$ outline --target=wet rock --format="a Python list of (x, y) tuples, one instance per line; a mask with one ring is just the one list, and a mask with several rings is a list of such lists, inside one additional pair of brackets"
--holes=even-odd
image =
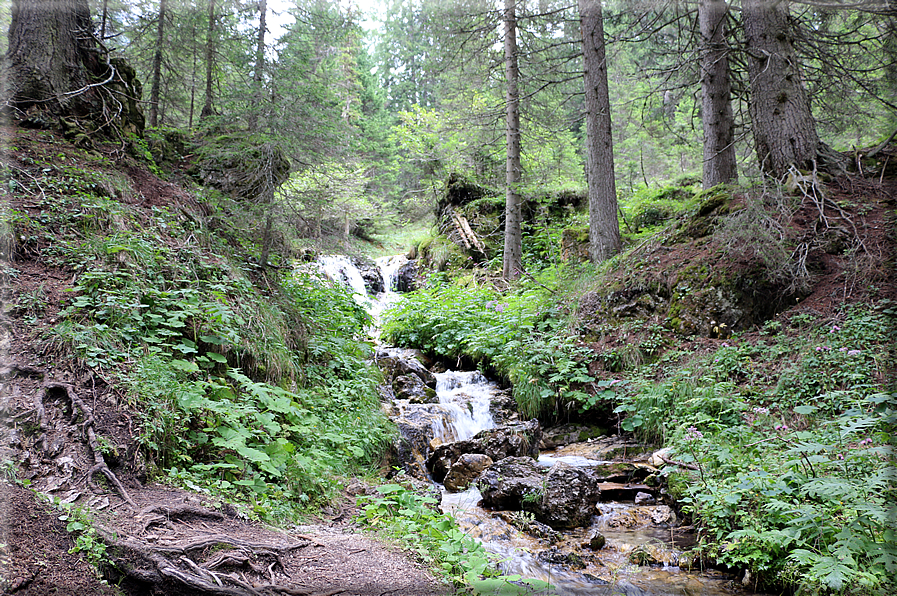
[(488, 455), (469, 453), (461, 455), (459, 459), (451, 466), (444, 480), (444, 485), (446, 489), (452, 492), (458, 492), (467, 489), (474, 480), (487, 468), (493, 464), (493, 461)]
[(607, 429), (601, 427), (572, 424), (566, 424), (544, 429), (542, 440), (544, 449), (549, 450), (568, 445), (573, 443), (584, 442), (607, 434)]
[(625, 528), (630, 529), (644, 527), (667, 527), (676, 523), (676, 516), (672, 509), (666, 505), (617, 507), (611, 504), (599, 504), (597, 508), (602, 526), (611, 529)]
[(507, 457), (529, 456), (534, 459), (538, 454), (538, 446), (541, 436), (541, 428), (537, 419), (523, 423), (501, 426), (479, 432), (471, 439), (446, 443), (436, 448), (427, 461), (427, 467), (436, 482), (442, 482), (452, 465), (465, 453), (474, 453), (488, 455), (495, 463)]
[(507, 457), (493, 464), (479, 478), (476, 483), (481, 493), (483, 506), (494, 509), (507, 510), (520, 510), (525, 500), (537, 501), (541, 499), (544, 468), (540, 467), (531, 457)]
[(574, 552), (562, 552), (555, 548), (542, 551), (537, 554), (537, 558), (543, 562), (555, 565), (563, 565), (572, 569), (582, 569), (587, 566), (587, 562), (582, 555)]
[(675, 566), (678, 564), (681, 552), (669, 546), (658, 542), (652, 542), (645, 544), (639, 545), (629, 553), (629, 558), (630, 562), (638, 565), (663, 566)]
[(635, 496), (634, 501), (636, 505), (652, 505), (656, 503), (656, 499), (651, 494), (643, 492), (637, 492)]
[(534, 513), (539, 520), (555, 529), (568, 529), (588, 525), (593, 514), (595, 505), (599, 499), (600, 491), (586, 470), (558, 462), (549, 471), (545, 479), (541, 500), (533, 503), (524, 501), (523, 508)]
[(562, 535), (547, 525), (536, 520), (532, 514), (528, 512), (506, 511), (497, 511), (493, 516), (501, 519), (522, 532), (551, 544), (555, 544), (562, 539)]
[(438, 399), (435, 390), (429, 387), (416, 375), (400, 375), (393, 380), (392, 386), (396, 398), (408, 400), (417, 404), (438, 403)]
[(410, 260), (399, 268), (396, 272), (392, 283), (393, 287), (391, 289), (396, 292), (403, 293), (414, 291), (418, 288), (418, 274), (416, 261)]
[(395, 408), (390, 414), (397, 426), (400, 435), (394, 442), (393, 447), (399, 464), (406, 473), (414, 477), (422, 479), (427, 479), (427, 471), (425, 465), (430, 439), (434, 425), (444, 424), (446, 413), (439, 405), (419, 405), (414, 404), (399, 408)]
[(371, 259), (360, 257), (352, 257), (351, 261), (358, 270), (364, 282), (368, 294), (372, 296), (383, 292), (385, 289), (383, 278), (378, 265)]
[(589, 548), (593, 550), (599, 550), (603, 548), (606, 544), (606, 539), (604, 535), (599, 532), (595, 532), (590, 538), (588, 545)]
[(516, 412), (517, 406), (510, 390), (506, 389), (496, 390), (490, 400), (490, 412), (496, 424), (503, 425), (519, 423), (519, 414)]
[(424, 365), (420, 353), (414, 350), (385, 349), (387, 350), (378, 350), (375, 356), (375, 362), (380, 368), (387, 383), (391, 384), (396, 377), (404, 375), (415, 375), (428, 387), (435, 389), (436, 385), (436, 377)]

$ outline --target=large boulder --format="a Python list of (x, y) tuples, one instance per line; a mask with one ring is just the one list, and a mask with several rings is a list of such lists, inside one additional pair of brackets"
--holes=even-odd
[(451, 492), (455, 492), (466, 490), (475, 479), (486, 469), (493, 464), (493, 461), (488, 455), (468, 453), (461, 456), (450, 468), (443, 482), (445, 488)]
[(595, 510), (601, 492), (586, 469), (571, 466), (559, 461), (550, 470), (545, 478), (541, 498), (536, 501), (524, 501), (523, 508), (535, 514), (537, 519), (555, 529), (567, 529), (588, 525)]
[(444, 424), (447, 414), (440, 405), (428, 405), (406, 404), (405, 407), (397, 408), (390, 415), (397, 427), (399, 434), (394, 443), (394, 449), (400, 466), (411, 476), (421, 479), (427, 479), (427, 471), (425, 467), (426, 455), (433, 432), (435, 426)]
[(375, 362), (383, 373), (387, 383), (392, 384), (395, 378), (401, 375), (415, 375), (426, 385), (432, 389), (436, 389), (436, 377), (424, 365), (421, 361), (422, 355), (414, 350), (405, 350), (393, 348), (378, 350), (375, 355)]
[(378, 265), (372, 259), (361, 257), (352, 257), (352, 262), (360, 274), (363, 280), (368, 294), (373, 296), (383, 292), (385, 288), (383, 277)]
[(507, 457), (489, 467), (479, 478), (477, 484), (482, 496), (482, 503), (484, 507), (501, 510), (522, 510), (524, 501), (534, 501), (541, 498), (543, 479), (546, 470), (530, 457)]
[(527, 422), (497, 427), (478, 432), (472, 439), (446, 443), (437, 447), (427, 460), (427, 467), (435, 481), (442, 482), (453, 464), (464, 454), (471, 453), (486, 455), (496, 462), (508, 457), (516, 457), (527, 456), (534, 459), (538, 454), (538, 448), (541, 438), (541, 428), (537, 419), (533, 419)]
[(410, 260), (400, 266), (392, 280), (390, 289), (396, 292), (403, 293), (410, 292), (418, 289), (418, 271), (416, 261)]

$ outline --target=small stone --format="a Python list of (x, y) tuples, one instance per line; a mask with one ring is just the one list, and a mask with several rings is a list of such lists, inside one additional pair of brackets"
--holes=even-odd
[(593, 550), (600, 550), (605, 546), (606, 542), (606, 538), (600, 532), (596, 532), (590, 539), (589, 543), (589, 547)]
[(651, 494), (643, 492), (638, 492), (635, 497), (634, 501), (636, 505), (652, 505), (656, 503), (656, 500)]

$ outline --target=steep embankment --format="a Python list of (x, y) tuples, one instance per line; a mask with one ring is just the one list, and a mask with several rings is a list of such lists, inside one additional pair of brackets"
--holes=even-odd
[[(389, 425), (379, 412), (375, 373), (365, 373), (364, 351), (355, 339), (367, 319), (349, 297), (309, 277), (286, 275), (282, 269), (257, 266), (260, 236), (240, 203), (208, 189), (189, 190), (158, 178), (161, 172), (142, 150), (137, 160), (113, 147), (79, 150), (51, 132), (5, 129), (3, 133), (3, 293), (2, 412), (3, 512), (0, 530), (0, 585), (5, 593), (327, 594), (444, 593), (446, 588), (397, 550), (357, 535), (352, 520), (354, 500), (342, 497), (337, 481), (377, 466), (390, 437)], [(328, 503), (313, 526), (290, 526), (287, 522), (301, 510)], [(120, 586), (114, 590), (99, 580), (99, 571)], [(265, 521), (286, 524), (282, 531), (265, 526)]]

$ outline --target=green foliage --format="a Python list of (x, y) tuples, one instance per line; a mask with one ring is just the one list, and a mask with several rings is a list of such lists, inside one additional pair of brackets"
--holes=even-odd
[(66, 531), (74, 535), (74, 545), (68, 552), (72, 554), (82, 554), (95, 569), (97, 577), (102, 577), (101, 568), (110, 562), (107, 553), (107, 545), (98, 534), (88, 510), (82, 508), (56, 502), (56, 506), (65, 512), (59, 519), (67, 522)]
[(400, 541), (416, 554), (424, 563), (438, 571), (464, 593), (506, 595), (545, 593), (549, 585), (537, 580), (524, 580), (519, 576), (502, 576), (496, 570), (495, 562), (480, 543), (463, 533), (451, 516), (439, 512), (436, 499), (418, 494), (402, 485), (394, 483), (377, 487), (378, 496), (359, 497), (358, 502), (362, 512), (357, 519), (368, 527)]
[[(697, 468), (688, 482), (676, 481), (681, 503), (701, 530), (700, 549), (704, 555), (735, 568), (748, 569), (767, 586), (789, 585), (803, 594), (890, 594), (897, 557), (897, 536), (894, 532), (895, 472), (894, 432), (897, 419), (897, 395), (884, 383), (890, 365), (894, 310), (886, 300), (874, 307), (850, 308), (834, 320), (818, 321), (802, 315), (767, 323), (753, 342), (738, 335), (722, 343), (715, 352), (694, 358), (675, 369), (646, 367), (643, 380), (636, 380), (615, 411), (626, 414), (620, 426), (644, 439), (673, 446), (676, 459)], [(664, 370), (664, 380), (654, 380), (657, 370)]]
[(615, 393), (610, 385), (592, 386), (594, 379), (588, 372), (585, 361), (588, 350), (578, 345), (567, 329), (564, 313), (539, 291), (522, 289), (519, 293), (502, 295), (487, 289), (445, 285), (417, 291), (386, 313), (382, 336), (392, 344), (416, 347), (430, 353), (454, 359), (467, 356), (484, 367), (492, 367), (511, 382), (515, 399), (523, 416), (555, 416), (573, 408), (586, 409), (598, 405), (598, 399), (609, 399)]

